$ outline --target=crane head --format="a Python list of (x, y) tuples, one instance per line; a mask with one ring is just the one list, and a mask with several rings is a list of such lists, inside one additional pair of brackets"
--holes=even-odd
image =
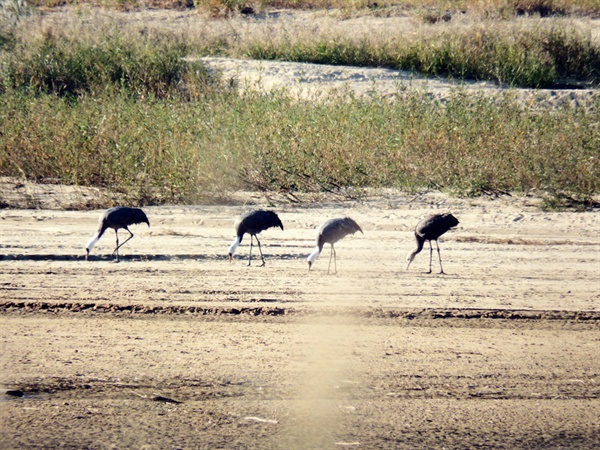
[(241, 238), (239, 235), (232, 243), (229, 248), (228, 252), (229, 260), (230, 264), (231, 264), (233, 260), (233, 256), (241, 240)]
[(406, 259), (408, 263), (406, 267), (406, 269), (407, 271), (410, 265), (414, 259), (417, 253), (416, 251), (412, 251), (414, 252), (410, 252), (407, 256)]

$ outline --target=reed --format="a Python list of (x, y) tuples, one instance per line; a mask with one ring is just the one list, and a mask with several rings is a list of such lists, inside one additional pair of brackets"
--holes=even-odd
[(243, 95), (225, 90), (190, 101), (167, 101), (154, 98), (136, 99), (121, 93), (107, 93), (99, 97), (84, 96), (75, 102), (54, 95), (8, 92), (1, 96), (0, 174), (34, 179), (51, 178), (70, 184), (106, 186), (126, 194), (137, 203), (189, 203), (220, 198), (237, 189), (255, 189), (294, 192), (337, 190), (348, 188), (393, 187), (411, 191), (426, 188), (440, 189), (462, 195), (478, 195), (488, 192), (526, 192), (533, 189), (590, 203), (598, 192), (600, 159), (597, 151), (600, 138), (596, 112), (563, 108), (550, 113), (531, 111), (509, 97), (468, 96), (458, 93), (443, 105), (422, 94), (408, 93), (397, 103), (338, 95), (320, 103), (300, 102), (282, 93), (261, 94), (249, 92)]
[(484, 22), (464, 27), (426, 29), (404, 36), (400, 34), (383, 38), (364, 35), (350, 36), (323, 34), (299, 34), (283, 33), (267, 39), (250, 40), (241, 51), (251, 57), (259, 59), (270, 59), (340, 65), (387, 67), (416, 72), (432, 76), (448, 76), (461, 79), (487, 80), (519, 87), (546, 88), (562, 85), (567, 81), (600, 85), (600, 45), (575, 26), (563, 23), (552, 25), (539, 23), (534, 27), (529, 25), (525, 27), (520, 23), (488, 23)]
[(494, 20), (460, 14), (447, 24), (429, 24), (403, 18), (361, 20), (361, 28), (333, 14), (313, 15), (310, 21), (281, 20), (261, 22), (236, 18), (224, 20), (197, 20), (188, 28), (159, 27), (142, 24), (124, 26), (122, 18), (108, 14), (86, 14), (82, 12), (73, 15), (71, 22), (47, 19), (41, 27), (31, 18), (0, 39), (0, 44), (11, 51), (4, 58), (4, 83), (19, 85), (29, 83), (40, 89), (73, 91), (90, 89), (91, 85), (120, 83), (130, 89), (144, 91), (153, 90), (156, 95), (170, 95), (165, 90), (182, 83), (182, 73), (187, 71), (183, 57), (189, 55), (217, 55), (371, 67), (390, 67), (427, 75), (491, 81), (517, 87), (550, 88), (568, 85), (600, 86), (600, 43), (583, 23), (561, 18), (514, 20)]

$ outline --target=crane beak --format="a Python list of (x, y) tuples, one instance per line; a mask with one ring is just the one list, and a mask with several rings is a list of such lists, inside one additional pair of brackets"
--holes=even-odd
[(89, 249), (86, 248), (86, 253), (85, 260), (88, 261), (89, 254), (90, 252), (89, 253)]
[(230, 252), (228, 257), (229, 259), (229, 263), (231, 264), (233, 260), (233, 254), (231, 253)]
[(310, 261), (308, 261), (308, 271), (310, 271), (312, 264), (312, 262)]

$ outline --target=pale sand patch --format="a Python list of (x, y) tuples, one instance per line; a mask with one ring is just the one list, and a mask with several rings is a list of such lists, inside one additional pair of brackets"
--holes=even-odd
[(427, 94), (443, 103), (453, 96), (460, 95), (511, 95), (525, 106), (546, 109), (553, 109), (569, 105), (573, 107), (594, 108), (600, 99), (600, 90), (594, 89), (523, 89), (503, 87), (491, 82), (461, 81), (438, 78), (428, 78), (405, 71), (400, 71), (392, 69), (326, 65), (316, 64), (215, 57), (204, 57), (199, 60), (206, 64), (213, 73), (221, 75), (226, 82), (234, 83), (243, 90), (255, 90), (267, 92), (275, 90), (283, 91), (306, 100), (316, 100), (343, 93), (393, 100), (408, 92), (416, 91)]

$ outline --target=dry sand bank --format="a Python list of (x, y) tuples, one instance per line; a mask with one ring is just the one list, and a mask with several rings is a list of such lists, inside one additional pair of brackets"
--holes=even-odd
[[(248, 243), (245, 239), (232, 265), (224, 254), (233, 238), (233, 218), (250, 206), (268, 206), (260, 196), (247, 196), (247, 205), (146, 208), (152, 227), (132, 226), (135, 238), (122, 248), (122, 263), (110, 262), (115, 237), (112, 231), (100, 240), (90, 261), (84, 261), (83, 245), (96, 228), (100, 211), (0, 210), (0, 332), (2, 387), (24, 393), (23, 397), (4, 396), (0, 401), (1, 448), (276, 448), (597, 448), (600, 444), (600, 361), (595, 357), (600, 349), (600, 243), (597, 212), (541, 212), (525, 198), (462, 200), (435, 194), (408, 196), (389, 193), (361, 201), (276, 207), (286, 230), (271, 229), (261, 235), (267, 266), (246, 266)], [(404, 256), (414, 245), (410, 230), (422, 215), (451, 210), (462, 222), (457, 230), (447, 233), (440, 242), (446, 275), (426, 274), (428, 251), (419, 254), (407, 273)], [(366, 233), (346, 238), (337, 245), (338, 275), (326, 275), (328, 248), (308, 273), (305, 259), (314, 244), (314, 228), (328, 217), (354, 216)]]

